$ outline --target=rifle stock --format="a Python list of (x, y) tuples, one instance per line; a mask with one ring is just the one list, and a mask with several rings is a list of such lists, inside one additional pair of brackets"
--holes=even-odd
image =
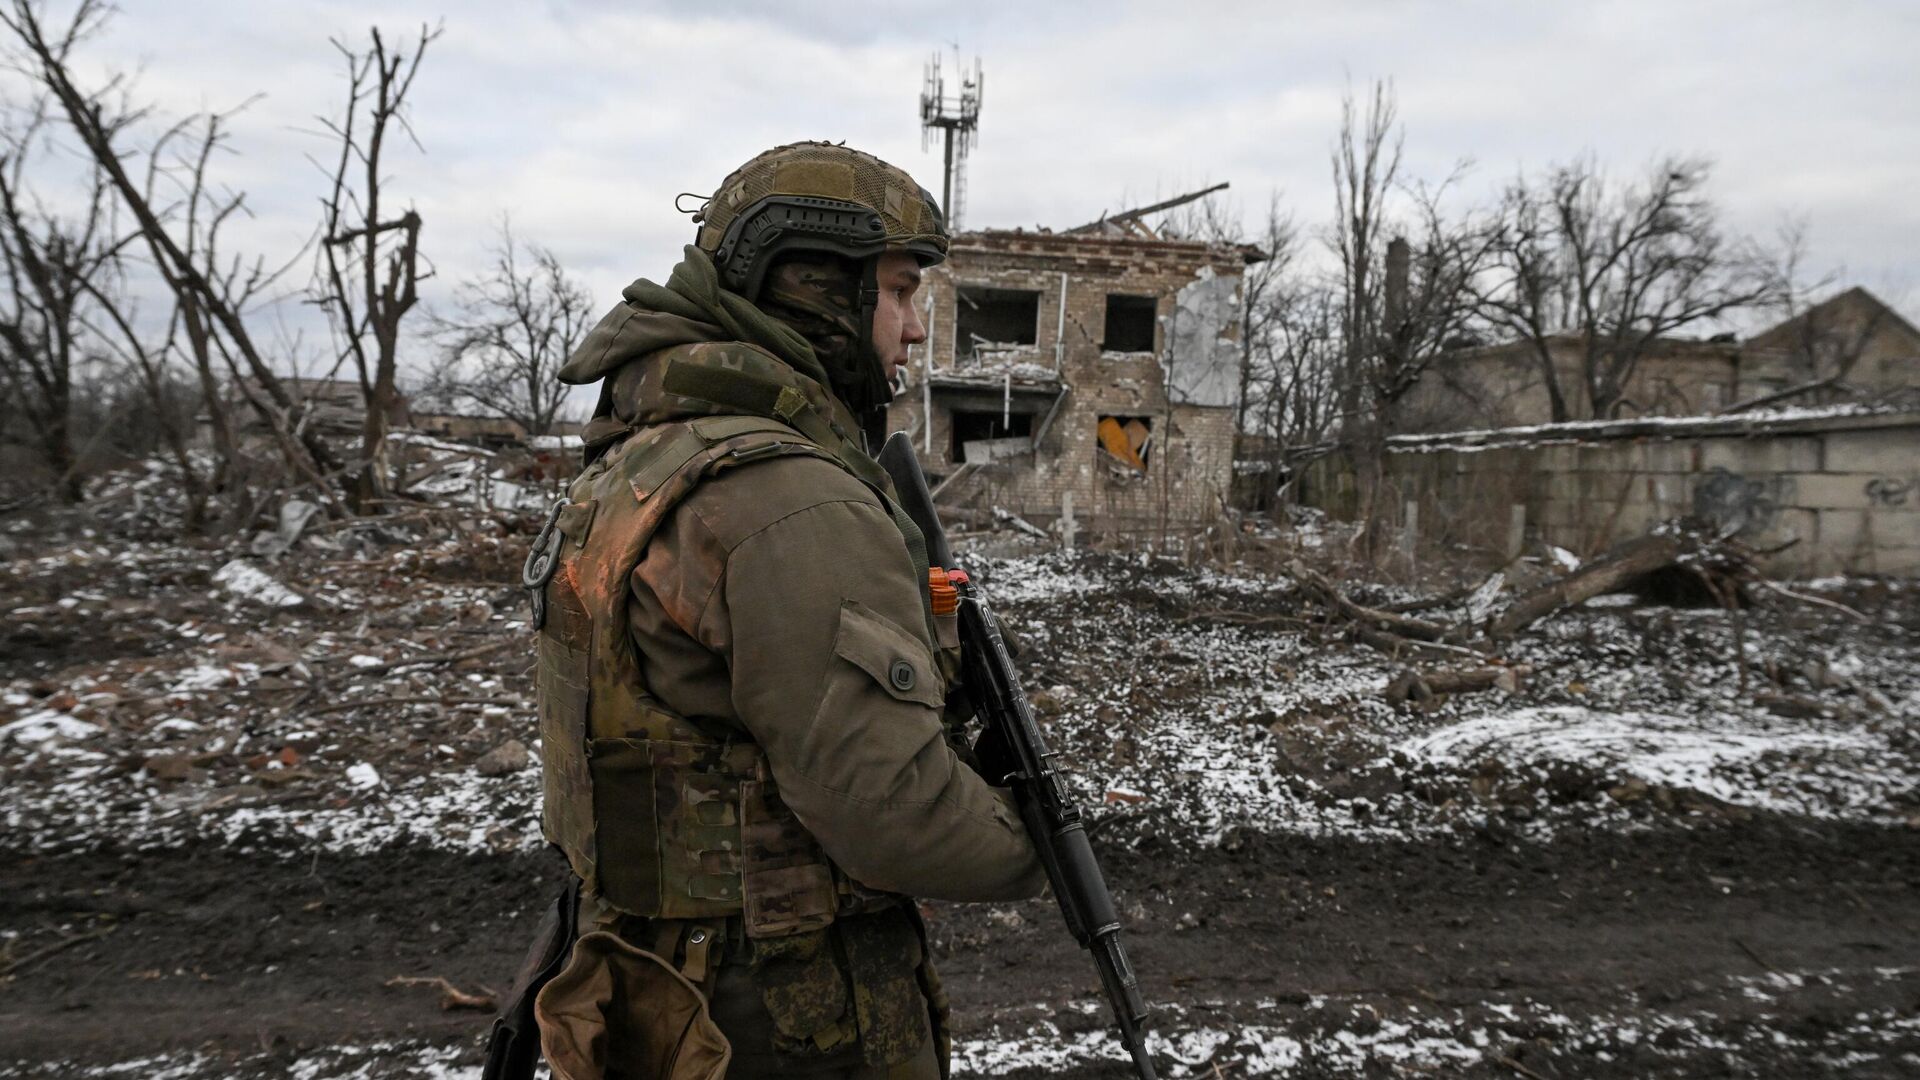
[[(965, 688), (983, 725), (981, 755), (989, 783), (1010, 788), (1017, 808), (1037, 850), (1071, 936), (1092, 953), (1120, 1035), (1141, 1080), (1156, 1080), (1141, 1026), (1149, 1013), (1120, 939), (1120, 922), (1111, 894), (1090, 845), (1082, 815), (1067, 790), (1021, 686), (1008, 648), (981, 592), (970, 580), (957, 581)], [(932, 564), (951, 571), (957, 569), (919, 464), (906, 434), (897, 432), (887, 440), (877, 460), (893, 480), (900, 505), (924, 535)]]

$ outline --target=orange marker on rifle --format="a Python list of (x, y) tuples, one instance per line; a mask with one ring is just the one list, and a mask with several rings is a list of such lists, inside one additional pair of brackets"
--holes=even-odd
[[(956, 613), (959, 603), (959, 591), (949, 572), (941, 567), (930, 567), (928, 573), (932, 615), (947, 616)], [(963, 571), (953, 571), (963, 583), (966, 579)]]

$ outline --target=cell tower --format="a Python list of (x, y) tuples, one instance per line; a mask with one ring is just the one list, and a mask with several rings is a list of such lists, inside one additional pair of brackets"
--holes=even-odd
[(976, 135), (983, 94), (984, 78), (978, 57), (970, 75), (961, 68), (957, 55), (955, 63), (960, 78), (959, 95), (955, 97), (946, 96), (940, 57), (936, 52), (926, 65), (920, 107), (923, 126), (923, 153), (927, 148), (927, 135), (936, 128), (943, 132), (945, 155), (943, 196), (941, 202), (949, 232), (959, 232), (965, 197), (965, 162)]

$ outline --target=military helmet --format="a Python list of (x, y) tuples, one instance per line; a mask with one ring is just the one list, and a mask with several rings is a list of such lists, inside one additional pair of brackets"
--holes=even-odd
[(777, 147), (754, 157), (730, 174), (694, 216), (699, 227), (695, 245), (712, 255), (724, 287), (751, 300), (757, 297), (769, 267), (782, 254), (805, 251), (826, 252), (861, 261), (891, 250), (912, 253), (924, 266), (944, 261), (950, 241), (939, 208), (933, 197), (904, 171), (866, 153), (828, 142), (803, 142)]

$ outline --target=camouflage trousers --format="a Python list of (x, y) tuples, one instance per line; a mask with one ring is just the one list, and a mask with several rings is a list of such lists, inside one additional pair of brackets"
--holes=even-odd
[(908, 1078), (938, 1080), (945, 1060), (946, 1002), (925, 951), (924, 932), (914, 909), (904, 903), (840, 918), (823, 930), (750, 942), (735, 930), (710, 985), (710, 1008), (715, 1021), (734, 1048), (730, 1076), (803, 1075), (813, 1077)]
[[(831, 1080), (943, 1080), (949, 1048), (946, 997), (927, 955), (924, 928), (910, 900), (842, 916), (821, 930), (774, 938), (748, 939), (739, 916), (721, 921), (654, 920), (622, 915), (583, 895), (579, 922), (627, 944), (613, 949), (647, 950), (656, 967), (631, 962), (610, 981), (551, 987), (546, 999), (554, 1016), (586, 1016), (586, 1024), (567, 1041), (586, 1049), (586, 1057), (608, 1060), (605, 1070), (569, 1069), (566, 1075), (618, 1080), (634, 1072), (626, 1041), (661, 1037), (636, 1035), (648, 1029), (648, 1018), (698, 1008), (698, 998), (669, 1002), (697, 992), (731, 1053), (727, 1078), (794, 1076)], [(663, 981), (658, 977), (661, 963), (682, 972)], [(636, 972), (648, 979), (647, 989), (629, 981)], [(690, 944), (706, 939), (695, 959)], [(556, 1044), (548, 1040), (549, 1062)]]
[(800, 1077), (812, 1080), (940, 1080), (942, 1075), (935, 1038), (923, 1039), (918, 1051), (904, 1061), (891, 1066), (866, 1064), (861, 1046), (856, 1043), (814, 1058), (797, 1057), (775, 1047), (780, 1037), (775, 1020), (766, 1006), (763, 992), (746, 964), (724, 964), (718, 971), (710, 1001), (711, 1015), (732, 1046), (732, 1058), (727, 1074), (728, 1080), (756, 1080), (779, 1077)]

